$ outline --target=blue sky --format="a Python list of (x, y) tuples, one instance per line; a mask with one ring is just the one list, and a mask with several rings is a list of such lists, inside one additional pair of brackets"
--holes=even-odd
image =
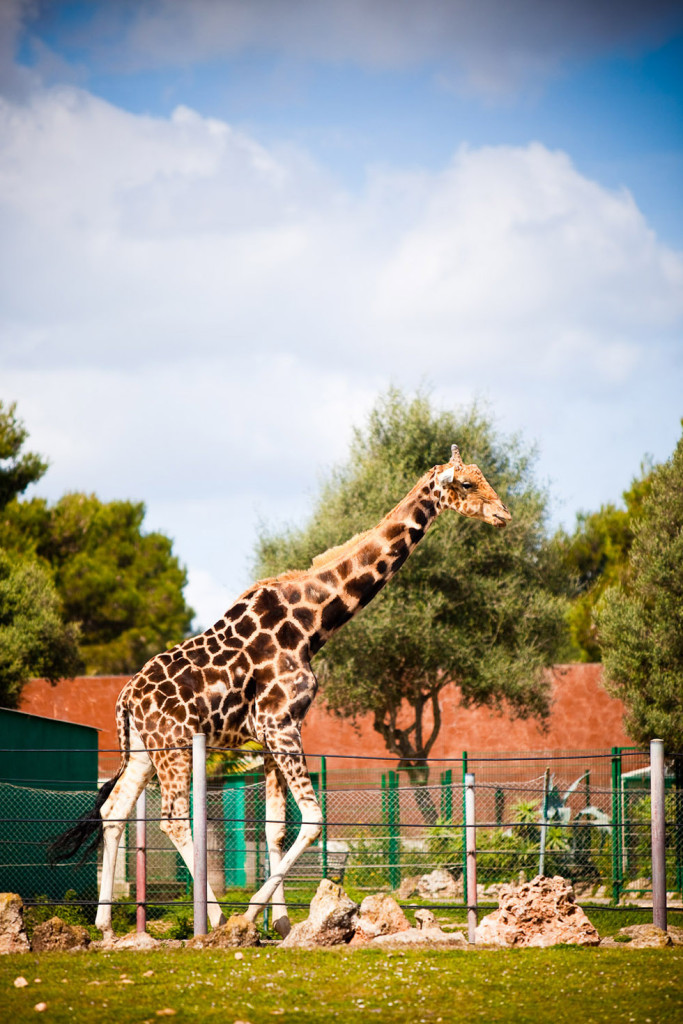
[(0, 286), (0, 397), (17, 401), (35, 444), (53, 463), (38, 491), (54, 498), (71, 488), (146, 501), (149, 525), (169, 532), (191, 573), (189, 595), (205, 624), (249, 581), (249, 560), (259, 522), (302, 521), (321, 474), (344, 455), (352, 426), (360, 424), (378, 393), (394, 382), (410, 392), (426, 382), (441, 406), (485, 400), (503, 432), (518, 432), (539, 448), (538, 476), (550, 485), (553, 522), (571, 526), (576, 512), (619, 497), (647, 453), (664, 460), (680, 436), (683, 384), (683, 13), (669, 3), (423, 0), (329, 0), (193, 0), (70, 3), (9, 0), (0, 11), (0, 219), (4, 286)]

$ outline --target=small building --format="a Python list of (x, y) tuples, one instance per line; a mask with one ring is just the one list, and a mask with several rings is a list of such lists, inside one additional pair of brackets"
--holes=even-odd
[(0, 709), (0, 891), (18, 892), (28, 902), (44, 896), (51, 900), (62, 899), (69, 890), (76, 890), (80, 899), (97, 898), (97, 851), (93, 851), (81, 865), (76, 861), (49, 867), (46, 855), (48, 842), (92, 806), (98, 786), (98, 730), (92, 727), (7, 709)]

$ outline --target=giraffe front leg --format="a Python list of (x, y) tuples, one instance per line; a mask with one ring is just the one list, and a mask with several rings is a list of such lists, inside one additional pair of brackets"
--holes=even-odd
[[(265, 828), (270, 864), (270, 874), (280, 876), (280, 869), (282, 858), (282, 851), (286, 830), (286, 782), (279, 770), (275, 761), (270, 755), (265, 755), (264, 762), (266, 785), (266, 819)], [(273, 927), (283, 939), (289, 932), (291, 928), (286, 906), (284, 885), (281, 881), (273, 893), (272, 899), (273, 915)]]
[[(244, 916), (249, 920), (254, 921), (262, 907), (270, 901), (278, 889), (283, 886), (284, 879), (304, 850), (318, 839), (322, 831), (322, 814), (308, 772), (302, 750), (300, 737), (297, 733), (296, 740), (287, 735), (286, 747), (289, 753), (274, 753), (272, 757), (293, 794), (302, 815), (302, 824), (297, 838), (291, 847), (283, 857), (275, 870), (271, 864), (271, 876), (252, 898)], [(284, 745), (282, 735), (279, 742)]]

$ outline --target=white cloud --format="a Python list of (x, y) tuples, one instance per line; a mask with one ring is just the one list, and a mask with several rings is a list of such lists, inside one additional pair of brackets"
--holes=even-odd
[[(37, 91), (25, 105), (5, 101), (0, 109), (0, 265), (2, 398), (18, 400), (34, 446), (54, 461), (44, 486), (53, 497), (69, 488), (147, 501), (151, 525), (168, 530), (192, 572), (194, 600), (209, 606), (218, 592), (240, 590), (259, 514), (271, 520), (300, 519), (319, 470), (344, 455), (352, 423), (358, 423), (378, 389), (392, 380), (410, 389), (427, 379), (447, 399), (487, 394), (507, 429), (522, 429), (552, 455), (546, 465), (570, 509), (615, 497), (648, 448), (664, 458), (677, 430), (681, 391), (680, 328), (683, 312), (683, 258), (658, 242), (627, 191), (610, 191), (582, 175), (567, 156), (541, 146), (462, 148), (440, 173), (375, 170), (361, 196), (350, 196), (301, 151), (268, 148), (228, 125), (180, 107), (169, 119), (134, 116), (72, 87)], [(591, 446), (601, 470), (578, 484), (580, 447)]]

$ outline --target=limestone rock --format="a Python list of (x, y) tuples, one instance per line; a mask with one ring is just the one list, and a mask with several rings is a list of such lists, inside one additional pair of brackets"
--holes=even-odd
[(630, 938), (630, 942), (624, 944), (631, 948), (663, 948), (674, 944), (673, 937), (653, 924), (641, 924), (628, 926), (621, 929), (615, 937), (618, 943), (620, 937)]
[(423, 930), (430, 928), (438, 927), (435, 915), (430, 909), (422, 908), (415, 911), (414, 916), (416, 924), (416, 929)]
[(84, 926), (67, 924), (60, 917), (55, 916), (35, 927), (32, 938), (32, 948), (34, 952), (58, 951), (85, 949), (90, 945), (91, 940), (88, 931)]
[(469, 945), (464, 935), (459, 932), (444, 932), (440, 927), (431, 927), (422, 928), (412, 928), (392, 934), (380, 935), (372, 941), (371, 945), (387, 948), (434, 947), (444, 948), (449, 947), (465, 947)]
[(361, 904), (354, 942), (360, 942), (372, 940), (381, 935), (386, 935), (408, 930), (410, 926), (409, 922), (400, 906), (392, 897), (386, 894), (377, 894), (365, 897)]
[(109, 948), (117, 950), (127, 949), (134, 950), (148, 950), (160, 948), (160, 942), (147, 932), (139, 932), (135, 931), (115, 939), (109, 944)]
[(29, 940), (26, 934), (23, 919), (23, 902), (20, 896), (14, 893), (0, 893), (0, 954), (9, 953), (24, 953), (30, 950)]
[(671, 938), (674, 945), (683, 945), (683, 927), (668, 925), (667, 933)]
[(463, 896), (463, 883), (461, 878), (456, 881), (448, 870), (441, 868), (421, 876), (418, 880), (417, 887), (418, 893), (421, 898), (437, 901), (446, 901), (455, 899)]
[(418, 894), (418, 888), (420, 879), (419, 876), (408, 876), (403, 879), (397, 892), (398, 898), (404, 900), (409, 899), (413, 896)]
[(598, 945), (600, 941), (599, 935), (582, 910), (575, 902), (571, 885), (558, 875), (553, 878), (538, 876), (531, 881), (519, 886), (510, 885), (501, 887), (498, 909), (483, 919), (476, 930), (476, 943), (513, 947), (546, 947), (558, 944)]
[(215, 929), (207, 935), (192, 937), (187, 943), (187, 948), (229, 948), (250, 947), (259, 946), (259, 935), (255, 924), (247, 919), (242, 915), (232, 915), (226, 923)]
[(350, 941), (354, 934), (358, 921), (358, 905), (350, 899), (340, 886), (327, 879), (322, 879), (311, 903), (308, 919), (295, 925), (281, 944), (281, 948), (291, 948), (315, 946), (331, 946)]

